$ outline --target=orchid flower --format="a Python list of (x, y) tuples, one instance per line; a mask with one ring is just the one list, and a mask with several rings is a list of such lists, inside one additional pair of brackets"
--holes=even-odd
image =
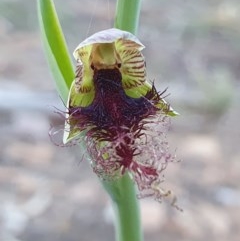
[(132, 33), (112, 28), (94, 34), (78, 45), (73, 54), (77, 62), (75, 78), (71, 86), (68, 98), (65, 131), (63, 139), (64, 144), (75, 141), (85, 141), (91, 160), (91, 164), (95, 173), (102, 179), (116, 179), (128, 171), (138, 186), (140, 196), (153, 196), (160, 201), (166, 194), (160, 186), (162, 179), (162, 172), (166, 167), (168, 163), (174, 160), (175, 156), (169, 153), (166, 135), (170, 125), (169, 117), (177, 114), (161, 96), (166, 92), (158, 93), (153, 83), (147, 81), (145, 60), (141, 52), (144, 46)]

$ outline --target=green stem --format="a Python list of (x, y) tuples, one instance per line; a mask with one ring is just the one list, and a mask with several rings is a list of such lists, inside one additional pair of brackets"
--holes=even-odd
[(127, 31), (132, 32), (130, 33), (136, 34), (137, 32), (138, 27), (139, 23), (140, 10), (141, 4), (141, 0), (118, 0), (117, 3), (117, 7), (114, 26), (117, 28)]
[(54, 4), (53, 0), (38, 0), (37, 3), (38, 14), (39, 22), (43, 44), (47, 59), (56, 84), (57, 89), (59, 94), (65, 103), (67, 102), (68, 94), (71, 84), (74, 78), (74, 70), (69, 52), (66, 43), (57, 14)]
[[(123, 177), (115, 181), (102, 181), (104, 187), (111, 197), (115, 213), (115, 217), (116, 241), (143, 241), (143, 235), (141, 225), (139, 207), (138, 198), (137, 200), (135, 186), (128, 173), (126, 173)], [(139, 21), (140, 9), (141, 0), (118, 0), (114, 27), (128, 31), (134, 34), (136, 34)]]
[(116, 241), (142, 241), (143, 239), (142, 231), (141, 227), (139, 207), (138, 200), (136, 196), (135, 186), (133, 182), (130, 178), (127, 172), (123, 177), (115, 181), (110, 182), (104, 181), (102, 182), (105, 188), (111, 197), (115, 213), (115, 221), (116, 237)]

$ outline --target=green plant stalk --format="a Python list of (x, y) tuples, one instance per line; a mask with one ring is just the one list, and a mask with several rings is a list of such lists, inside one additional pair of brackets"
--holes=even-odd
[(70, 87), (74, 78), (74, 71), (71, 59), (61, 27), (58, 18), (53, 1), (51, 0), (38, 0), (37, 4), (38, 10), (38, 16), (41, 33), (42, 40), (47, 60), (54, 78), (58, 92), (61, 97), (66, 104), (68, 96)]
[[(143, 241), (143, 234), (141, 226), (140, 213), (139, 204), (138, 200), (136, 196), (136, 191), (135, 186), (128, 173), (125, 173), (125, 175), (119, 179), (115, 181), (108, 182), (106, 181), (102, 181), (103, 185), (110, 196), (112, 200), (115, 213), (115, 219), (116, 241)], [(138, 26), (139, 21), (140, 9), (141, 0), (118, 0), (114, 27), (136, 34)]]
[(130, 178), (128, 173), (125, 173), (125, 175), (115, 181), (101, 181), (106, 190), (109, 194), (111, 198), (113, 204), (113, 208), (115, 213), (115, 229), (116, 241), (143, 241), (143, 235), (141, 227), (139, 207), (138, 200), (136, 196), (136, 192), (134, 183)]
[(139, 23), (140, 10), (141, 4), (141, 0), (118, 0), (117, 3), (117, 7), (116, 11), (114, 27), (123, 30), (128, 31), (134, 34), (138, 33), (137, 32), (138, 27)]

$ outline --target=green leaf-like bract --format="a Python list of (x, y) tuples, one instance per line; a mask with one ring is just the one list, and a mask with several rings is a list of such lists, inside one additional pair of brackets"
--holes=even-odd
[(61, 28), (57, 15), (54, 4), (52, 0), (38, 0), (38, 15), (41, 32), (44, 48), (46, 54), (47, 60), (51, 69), (57, 88), (59, 94), (66, 104), (70, 87), (72, 82), (74, 78), (74, 72), (73, 67), (67, 46), (66, 45), (65, 39), (63, 34)]

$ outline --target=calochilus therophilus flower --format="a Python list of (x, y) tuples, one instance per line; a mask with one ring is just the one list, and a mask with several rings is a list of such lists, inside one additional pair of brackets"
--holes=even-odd
[(174, 160), (174, 155), (170, 154), (166, 137), (166, 133), (170, 125), (169, 118), (177, 114), (163, 98), (161, 93), (157, 91), (154, 84), (147, 81), (145, 60), (141, 52), (144, 46), (135, 36), (128, 32), (112, 28), (97, 33), (91, 36), (78, 45), (74, 52), (74, 56), (77, 62), (75, 79), (72, 84), (68, 98), (65, 128), (63, 143), (67, 143), (78, 139), (86, 142), (87, 151), (91, 159), (93, 169), (101, 179), (115, 179), (128, 171), (137, 184), (139, 191), (139, 196), (154, 196), (157, 200), (161, 200), (163, 196), (169, 194), (160, 187), (162, 180), (162, 172), (166, 167), (168, 163)]

